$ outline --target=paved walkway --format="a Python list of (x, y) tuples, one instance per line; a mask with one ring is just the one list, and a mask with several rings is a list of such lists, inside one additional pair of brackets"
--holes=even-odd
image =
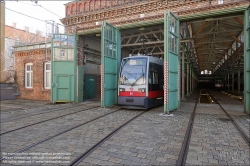
[(249, 147), (234, 126), (228, 119), (225, 114), (217, 104), (198, 104), (197, 107), (192, 134), (186, 163), (189, 165), (243, 165), (249, 165)]
[[(99, 147), (78, 165), (171, 165), (175, 165), (180, 152), (190, 117), (193, 110), (198, 91), (186, 97), (186, 101), (181, 103), (180, 109), (170, 113), (174, 116), (160, 116), (159, 114), (163, 113), (163, 106), (155, 108), (145, 113), (130, 123), (119, 131)], [(197, 110), (186, 163), (189, 165), (249, 165), (249, 147), (232, 124), (227, 118), (224, 113), (217, 104), (204, 104), (198, 103)], [(13, 161), (24, 162), (22, 165), (67, 165), (88, 149), (126, 121), (143, 111), (141, 110), (127, 110), (123, 109), (94, 121), (78, 127), (70, 131), (55, 137), (14, 156), (19, 158), (10, 158), (6, 161)], [(5, 156), (8, 153), (12, 153), (34, 143), (88, 121), (101, 115), (117, 110), (118, 107), (104, 109), (97, 107), (35, 125), (12, 132), (1, 136), (1, 156)], [(6, 121), (1, 124), (1, 133), (6, 131), (61, 115), (78, 111), (92, 107), (99, 106), (99, 101), (90, 101), (77, 104), (68, 104), (50, 105), (43, 101), (36, 103), (36, 106), (32, 106), (26, 101), (22, 100), (22, 105), (18, 106), (18, 101), (13, 101), (13, 106), (17, 106), (17, 108), (7, 109), (11, 104), (10, 100), (4, 103), (6, 109), (1, 112), (1, 121)], [(242, 104), (235, 104), (231, 102), (231, 106), (224, 102), (223, 105), (230, 113), (237, 122), (241, 125), (245, 132), (249, 132), (249, 117), (241, 111)], [(222, 102), (228, 100), (219, 94), (214, 95)], [(4, 165), (21, 165), (19, 163), (14, 163), (10, 164), (4, 163)], [(65, 162), (59, 164), (55, 162)]]

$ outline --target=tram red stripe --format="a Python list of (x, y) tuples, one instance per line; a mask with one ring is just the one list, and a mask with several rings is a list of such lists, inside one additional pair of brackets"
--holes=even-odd
[(148, 94), (148, 98), (152, 98), (163, 97), (164, 95), (164, 91), (163, 90), (161, 91), (149, 91)]
[(119, 96), (131, 96), (144, 97), (146, 96), (146, 93), (134, 91), (130, 92), (132, 91), (122, 91), (124, 92), (119, 92)]
[[(124, 92), (119, 92), (119, 96), (132, 96), (137, 97), (135, 96), (140, 97), (145, 97), (146, 95), (146, 93), (145, 93), (134, 91), (130, 92), (132, 91), (122, 91)], [(148, 98), (152, 98), (163, 97), (164, 95), (164, 91), (149, 91), (148, 96)]]

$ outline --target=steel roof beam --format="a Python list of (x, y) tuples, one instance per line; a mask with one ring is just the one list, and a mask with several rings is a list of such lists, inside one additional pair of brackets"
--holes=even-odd
[(207, 26), (209, 22), (207, 20), (195, 33), (193, 36), (194, 39), (206, 26)]
[[(146, 42), (143, 44), (147, 45), (157, 44), (161, 44), (165, 42), (163, 41), (149, 41), (151, 42)], [(137, 46), (141, 46), (142, 44), (143, 43), (134, 43), (132, 44), (124, 44), (120, 46), (125, 47)]]
[(243, 19), (242, 21), (239, 17), (234, 17), (235, 20), (242, 25), (244, 25)]

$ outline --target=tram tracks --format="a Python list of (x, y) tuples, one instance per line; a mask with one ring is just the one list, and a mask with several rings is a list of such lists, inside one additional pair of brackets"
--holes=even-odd
[(217, 104), (218, 104), (223, 111), (230, 120), (240, 134), (244, 140), (245, 140), (249, 147), (250, 147), (250, 138), (248, 136), (242, 129), (235, 121), (231, 116), (223, 107), (217, 99), (215, 99), (215, 98), (212, 94), (208, 92), (213, 99), (216, 103)]
[(112, 114), (119, 111), (120, 110), (121, 110), (120, 108), (116, 110), (105, 114), (103, 115), (101, 115), (79, 124), (69, 128), (69, 129), (64, 130), (51, 136), (36, 142), (32, 144), (18, 150), (12, 153), (10, 153), (12, 154), (1, 158), (0, 161), (3, 161), (6, 157), (10, 157), (18, 153), (21, 153), (30, 149), (36, 146), (52, 139), (63, 134), (64, 134), (77, 128), (87, 124), (104, 117), (108, 115)]
[(118, 127), (105, 137), (102, 139), (97, 143), (90, 148), (81, 155), (74, 160), (74, 161), (70, 163), (70, 166), (75, 166), (82, 162), (82, 161), (90, 155), (93, 151), (99, 147), (110, 138), (124, 127), (137, 118), (143, 114), (149, 111), (149, 110), (142, 112), (130, 119), (129, 120)]
[[(200, 92), (197, 96), (197, 97), (193, 111), (190, 118), (189, 122), (184, 139), (178, 159), (176, 163), (177, 166), (184, 166), (186, 163), (186, 161), (189, 149), (189, 145), (191, 140), (192, 131), (194, 124), (194, 120), (195, 118), (198, 101), (199, 98), (201, 93)], [(215, 102), (217, 104), (218, 104), (223, 111), (229, 119), (240, 134), (243, 139), (244, 139), (248, 146), (250, 146), (250, 140), (248, 136), (247, 135), (228, 113), (223, 107), (218, 100), (214, 98), (214, 96), (210, 93), (208, 91), (208, 93)]]
[[(139, 114), (136, 110), (136, 112), (126, 111), (115, 115), (109, 116), (109, 118), (102, 119), (106, 121), (108, 120), (111, 124), (106, 126), (107, 125), (100, 127), (102, 128), (106, 128), (104, 134), (106, 135), (104, 135), (99, 138), (99, 135), (97, 138), (101, 140), (97, 142), (93, 140), (88, 146), (91, 145), (92, 147), (88, 149), (83, 151), (82, 155), (79, 156), (72, 159), (74, 159), (70, 165), (75, 165), (79, 164), (82, 160), (91, 154), (94, 150), (100, 146), (111, 137), (124, 127), (137, 118), (146, 112), (150, 111), (140, 111)], [(5, 157), (9, 157), (14, 156), (19, 153), (28, 152), (34, 152), (29, 150), (38, 145), (38, 147), (32, 150), (39, 151), (39, 147), (45, 149), (42, 147), (47, 146), (47, 144), (43, 144), (48, 141), (56, 137), (61, 135), (61, 137), (53, 140), (55, 141), (50, 141), (49, 144), (55, 144), (52, 142), (57, 142), (57, 139), (66, 139), (68, 138), (62, 135), (67, 133), (71, 131), (72, 134), (73, 130), (75, 131), (73, 132), (82, 131), (87, 131), (85, 130), (81, 130), (84, 128), (77, 128), (89, 124), (88, 126), (85, 126), (85, 128), (89, 126), (89, 127), (95, 125), (93, 126), (97, 125), (95, 123), (91, 125), (90, 123), (94, 121), (98, 121), (100, 126), (103, 122), (101, 122), (101, 124), (99, 119), (106, 116), (122, 110), (123, 109), (118, 109), (116, 110), (108, 113), (104, 115), (99, 116), (83, 123), (73, 127), (69, 129), (56, 134), (52, 136), (25, 147), (14, 152), (10, 154), (12, 155), (2, 157), (0, 160), (1, 161), (5, 160)], [(117, 120), (117, 118), (115, 117), (122, 115), (123, 113), (127, 117), (122, 119), (124, 120)], [(118, 126), (114, 129), (110, 128), (110, 125), (113, 126)], [(77, 147), (81, 149), (78, 150), (81, 150), (85, 148), (83, 147)], [(80, 135), (85, 135), (89, 133), (83, 134), (83, 133)], [(40, 143), (44, 145), (39, 146)], [(112, 122), (111, 118), (112, 120), (113, 118), (114, 122)], [(78, 138), (78, 140), (81, 139), (82, 138)], [(69, 136), (71, 134), (69, 133), (68, 133)]]
[[(5, 123), (13, 121), (18, 120), (25, 118), (28, 118), (34, 116), (40, 115), (48, 113), (53, 113), (57, 111), (59, 111), (65, 109), (79, 107), (84, 105), (80, 104), (77, 104), (79, 105), (76, 105), (68, 107), (54, 108), (47, 109), (45, 110), (47, 111), (43, 111), (44, 109), (39, 109), (39, 111), (42, 111), (44, 112), (33, 114), (29, 115), (18, 116), (17, 118), (13, 118), (7, 121), (1, 120), (0, 124)], [(30, 112), (28, 113), (30, 114), (30, 113), (31, 110), (25, 111), (28, 112)], [(33, 111), (34, 111), (36, 110), (32, 110)], [(19, 111), (14, 111), (17, 112)], [(51, 112), (52, 111), (54, 112)]]
[(186, 160), (188, 152), (189, 145), (191, 137), (194, 121), (195, 116), (196, 112), (196, 109), (198, 101), (200, 94), (198, 94), (196, 100), (194, 108), (190, 118), (186, 132), (184, 139), (184, 141), (182, 145), (178, 160), (177, 161), (176, 165), (178, 166), (182, 166), (185, 165)]
[(0, 137), (1, 136), (5, 134), (9, 133), (22, 129), (32, 126), (42, 123), (56, 119), (64, 117), (70, 115), (85, 111), (95, 108), (97, 108), (100, 106), (95, 106), (97, 107), (93, 107), (85, 109), (84, 109), (70, 113), (59, 116), (44, 120), (31, 124), (24, 126), (11, 130), (0, 133)]

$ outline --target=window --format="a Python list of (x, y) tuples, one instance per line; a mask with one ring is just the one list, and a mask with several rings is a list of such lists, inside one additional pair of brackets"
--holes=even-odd
[(218, 4), (223, 4), (223, 0), (218, 0)]
[(44, 65), (44, 88), (46, 89), (50, 89), (51, 88), (50, 84), (51, 86), (51, 62), (46, 62)]
[(150, 61), (149, 67), (148, 80), (149, 90), (162, 90), (164, 82), (163, 68), (164, 67), (158, 64), (152, 63)]
[(27, 63), (25, 66), (25, 87), (28, 88), (32, 88), (33, 86), (33, 63)]

